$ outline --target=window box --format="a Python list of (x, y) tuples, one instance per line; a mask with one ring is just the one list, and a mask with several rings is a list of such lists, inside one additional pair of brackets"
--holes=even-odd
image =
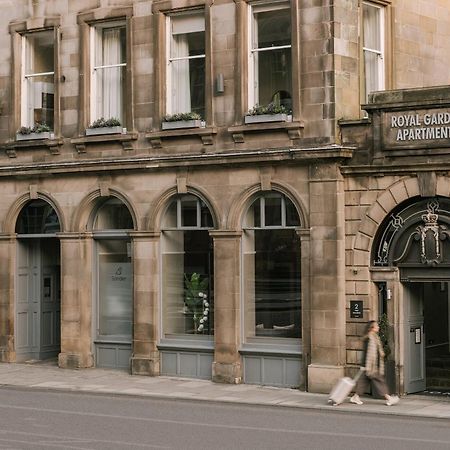
[(16, 133), (16, 140), (19, 141), (36, 140), (53, 139), (54, 137), (54, 133), (52, 132), (38, 132), (40, 133), (34, 132), (36, 133), (32, 133), (26, 134)]
[(292, 116), (287, 114), (281, 113), (279, 114), (272, 114), (250, 115), (246, 115), (245, 118), (245, 124), (259, 123), (270, 122), (292, 122)]
[(111, 127), (105, 127), (87, 128), (85, 131), (86, 136), (91, 136), (107, 134), (120, 134), (124, 133), (124, 129), (120, 126), (113, 126)]
[(162, 122), (162, 130), (171, 130), (175, 129), (192, 128), (205, 128), (205, 121), (199, 120), (195, 119), (197, 120), (193, 120), (171, 121), (166, 121)]

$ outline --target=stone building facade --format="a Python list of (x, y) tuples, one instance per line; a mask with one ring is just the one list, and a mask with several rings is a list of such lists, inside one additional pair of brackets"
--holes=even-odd
[[(411, 392), (431, 386), (431, 376), (415, 376), (426, 367), (425, 356), (448, 354), (448, 262), (446, 258), (449, 185), (447, 179), (449, 89), (431, 87), (448, 84), (447, 60), (450, 53), (450, 8), (446, 1), (368, 0), (262, 0), (81, 0), (22, 0), (3, 8), (0, 63), (0, 187), (0, 351), (2, 362), (58, 357), (60, 368), (117, 367), (138, 375), (170, 375), (212, 379), (219, 382), (294, 386), (314, 392), (327, 392), (338, 378), (358, 368), (364, 322), (386, 313), (390, 335), (390, 380), (398, 392)], [(439, 307), (421, 315), (419, 310), (428, 297), (439, 298)], [(438, 318), (440, 323), (427, 348), (423, 330)]]

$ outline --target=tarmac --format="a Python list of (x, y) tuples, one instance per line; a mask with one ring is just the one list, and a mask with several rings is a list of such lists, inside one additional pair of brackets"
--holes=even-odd
[(245, 384), (233, 385), (215, 383), (205, 380), (160, 376), (154, 377), (130, 375), (125, 371), (94, 368), (73, 370), (60, 368), (53, 361), (42, 363), (0, 363), (0, 389), (11, 387), (21, 389), (74, 392), (109, 395), (120, 395), (164, 399), (221, 402), (234, 404), (261, 405), (277, 407), (283, 407), (370, 414), (378, 414), (430, 418), (450, 419), (450, 395), (420, 395), (414, 394), (401, 397), (400, 402), (394, 406), (386, 406), (383, 400), (362, 397), (364, 404), (360, 406), (352, 404), (348, 401), (336, 406), (329, 405), (327, 394), (315, 394), (293, 389)]

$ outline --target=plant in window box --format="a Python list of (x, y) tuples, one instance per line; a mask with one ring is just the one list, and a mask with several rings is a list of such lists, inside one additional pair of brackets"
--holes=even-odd
[(292, 121), (292, 112), (285, 106), (272, 103), (266, 106), (260, 105), (255, 105), (245, 116), (245, 124), (268, 122), (288, 122)]
[(208, 278), (201, 279), (200, 274), (193, 272), (190, 277), (186, 274), (184, 275), (185, 281), (185, 309), (188, 314), (192, 314), (193, 325), (194, 333), (196, 334), (204, 331), (209, 315), (209, 304), (206, 292), (208, 284)]
[(205, 128), (205, 122), (198, 113), (192, 112), (186, 113), (178, 113), (164, 116), (162, 123), (162, 130), (180, 129), (187, 128)]
[(106, 119), (102, 117), (94, 121), (86, 130), (86, 135), (88, 136), (92, 135), (111, 134), (120, 134), (124, 132), (124, 130), (119, 119), (115, 118)]
[(27, 140), (48, 139), (55, 137), (51, 131), (50, 126), (45, 123), (37, 123), (32, 127), (22, 126), (16, 134), (16, 140)]

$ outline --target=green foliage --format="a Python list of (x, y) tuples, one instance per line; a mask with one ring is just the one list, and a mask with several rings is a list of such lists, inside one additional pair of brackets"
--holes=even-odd
[(391, 352), (391, 350), (389, 344), (389, 324), (387, 314), (382, 314), (379, 319), (378, 326), (379, 324), (379, 332), (378, 332), (381, 342), (383, 346), (383, 350), (385, 354), (385, 359), (387, 359)]
[(18, 131), (18, 133), (24, 135), (28, 135), (34, 133), (38, 133), (47, 132), (51, 131), (51, 130), (50, 126), (45, 123), (38, 123), (38, 122), (32, 127), (28, 127), (22, 126)]
[(97, 128), (110, 127), (121, 126), (121, 123), (119, 119), (115, 118), (106, 119), (102, 117), (93, 122), (91, 126), (88, 128)]
[(208, 284), (208, 278), (201, 279), (200, 274), (194, 272), (189, 278), (186, 274), (184, 275), (185, 281), (185, 303), (189, 311), (195, 314), (203, 312), (203, 308), (204, 304), (203, 301), (206, 297), (206, 293)]
[(197, 113), (193, 112), (187, 112), (185, 113), (177, 113), (172, 115), (168, 115), (164, 116), (163, 120), (166, 122), (182, 121), (193, 120), (202, 120), (201, 116)]
[(266, 115), (283, 114), (290, 114), (291, 112), (283, 105), (277, 105), (273, 103), (269, 103), (271, 104), (265, 106), (261, 105), (256, 105), (251, 109), (249, 110), (248, 115), (263, 115), (268, 114)]

